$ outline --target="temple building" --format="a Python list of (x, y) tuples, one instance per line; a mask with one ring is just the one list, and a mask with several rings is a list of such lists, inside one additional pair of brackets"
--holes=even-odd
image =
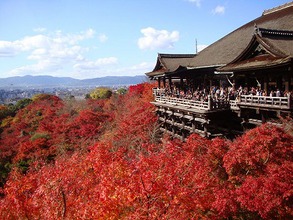
[(261, 16), (235, 30), (196, 54), (158, 54), (156, 65), (152, 71), (146, 74), (150, 79), (158, 81), (158, 87), (153, 89), (155, 99), (153, 103), (157, 108), (157, 112), (161, 123), (161, 130), (183, 140), (191, 133), (197, 133), (206, 137), (237, 135), (246, 130), (262, 123), (273, 123), (279, 126), (283, 120), (292, 118), (293, 66), (293, 2), (269, 10), (265, 10)]

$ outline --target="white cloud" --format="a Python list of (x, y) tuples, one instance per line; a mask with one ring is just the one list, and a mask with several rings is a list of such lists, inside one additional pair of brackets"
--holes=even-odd
[(179, 33), (178, 31), (174, 31), (170, 32), (166, 30), (157, 30), (151, 27), (141, 29), (141, 32), (144, 36), (138, 39), (138, 47), (141, 49), (166, 49), (173, 48), (175, 42), (179, 40)]
[(118, 69), (115, 69), (113, 73), (116, 73), (113, 75), (141, 75), (148, 72), (152, 71), (155, 65), (155, 63), (144, 62), (131, 66)]
[(81, 41), (95, 37), (94, 36), (94, 30), (88, 28), (88, 30), (79, 34), (70, 34), (64, 35), (60, 30), (50, 35), (46, 35), (40, 34), (32, 36), (25, 36), (22, 40), (10, 41), (0, 41), (0, 56), (13, 56), (25, 51), (32, 51), (32, 55), (36, 54), (36, 49), (39, 53), (40, 50), (49, 52), (46, 55), (48, 56), (56, 54), (65, 54), (72, 55), (73, 52), (77, 53), (81, 52), (80, 47), (76, 45)]
[(103, 43), (107, 41), (108, 39), (108, 37), (104, 34), (100, 34), (99, 37), (99, 41)]
[(80, 62), (74, 65), (73, 67), (79, 71), (88, 70), (100, 69), (100, 67), (108, 65), (116, 64), (117, 62), (117, 58), (115, 57), (110, 57), (106, 58), (101, 58), (94, 61), (86, 61)]
[(34, 32), (38, 32), (41, 33), (46, 31), (46, 28), (40, 27), (36, 28), (33, 29)]
[(155, 65), (155, 63), (143, 62), (132, 66), (121, 68), (113, 70), (112, 75), (127, 75), (131, 76), (136, 75), (141, 75), (148, 72), (152, 71)]
[(129, 72), (132, 74), (134, 73), (136, 74), (140, 74), (152, 71), (153, 67), (154, 69), (155, 63), (142, 62), (142, 63), (135, 65), (130, 67), (128, 71)]
[(54, 42), (59, 43), (73, 44), (77, 44), (80, 40), (81, 41), (88, 39), (93, 38), (95, 34), (95, 31), (93, 29), (89, 29), (85, 31), (78, 34), (63, 34), (60, 30), (55, 32), (55, 36), (53, 38)]
[(212, 10), (212, 13), (215, 14), (223, 15), (225, 12), (225, 7), (223, 6), (218, 5), (215, 9)]
[(11, 71), (10, 70), (10, 75), (16, 75), (14, 76), (30, 74), (31, 75), (38, 75), (41, 73), (53, 73), (59, 70), (60, 70), (60, 64), (55, 62), (51, 60), (42, 60), (35, 64), (30, 65), (26, 65), (21, 67), (16, 68)]
[(89, 29), (85, 32), (86, 33), (82, 35), (84, 35), (86, 39), (91, 38), (95, 35), (95, 31), (94, 30), (90, 28), (91, 29)]
[(31, 56), (30, 54), (27, 58), (31, 60), (38, 60), (42, 59), (42, 57), (46, 56), (47, 52), (48, 54), (47, 49), (43, 48), (39, 48), (34, 50), (33, 50), (31, 54)]
[(198, 7), (202, 6), (201, 5), (201, 1), (203, 0), (188, 0), (188, 1), (193, 3)]
[[(75, 65), (75, 70), (72, 75), (73, 77), (78, 78), (89, 78), (93, 78), (106, 76), (110, 75), (115, 76), (128, 76), (141, 75), (148, 72), (152, 71), (152, 70), (156, 63), (152, 63), (144, 62), (131, 66), (126, 66), (118, 68), (115, 62), (111, 63), (110, 62), (104, 65), (95, 65), (95, 63), (89, 62), (85, 62), (84, 64), (80, 63), (79, 65)], [(97, 62), (99, 63), (103, 59), (108, 60), (106, 59), (112, 60), (108, 58), (103, 58), (98, 60), (101, 60)]]
[(18, 45), (15, 43), (8, 41), (0, 41), (0, 57), (2, 57), (15, 56), (19, 51), (20, 50), (19, 45)]
[[(87, 78), (91, 78), (109, 75), (139, 75), (151, 71), (155, 64), (151, 64), (143, 63), (132, 66), (118, 68), (118, 57), (112, 56), (101, 58), (94, 58), (90, 59), (88, 52), (95, 50), (97, 45), (92, 46), (88, 46), (88, 39), (92, 39), (94, 42), (96, 38), (102, 42), (107, 40), (107, 36), (105, 34), (97, 35), (93, 29), (89, 29), (78, 33), (65, 33), (61, 31), (34, 33), (34, 35), (24, 37), (14, 41), (0, 41), (0, 57), (15, 57), (16, 59), (15, 68), (8, 71), (2, 74), (9, 76), (36, 75), (68, 76), (70, 72), (71, 77), (82, 79)], [(168, 48), (172, 47), (174, 42), (178, 39), (178, 32), (159, 31), (152, 29), (151, 42), (155, 42), (155, 47), (161, 47)], [(149, 29), (143, 32), (147, 34)]]
[[(92, 29), (89, 29), (76, 34), (65, 34), (61, 31), (57, 31), (45, 34), (38, 34), (30, 36), (27, 36), (22, 39), (14, 41), (0, 41), (0, 57), (9, 57), (20, 55), (27, 55), (26, 59), (30, 61), (30, 65), (26, 64), (9, 71), (8, 74), (13, 75), (23, 75), (30, 74), (34, 75), (47, 74), (49, 73), (53, 75), (67, 68), (72, 69), (74, 64), (82, 63), (85, 62), (85, 53), (89, 51), (89, 48), (81, 46), (79, 42), (94, 38), (96, 32)], [(113, 62), (113, 59), (101, 59), (92, 63), (97, 66), (99, 64), (103, 65), (108, 62)]]
[(28, 51), (32, 50), (36, 48), (45, 48), (50, 47), (51, 43), (52, 40), (48, 37), (44, 35), (37, 35), (33, 36), (25, 37), (24, 39), (13, 42), (16, 45), (18, 45), (18, 48), (21, 50), (18, 52), (24, 51)]

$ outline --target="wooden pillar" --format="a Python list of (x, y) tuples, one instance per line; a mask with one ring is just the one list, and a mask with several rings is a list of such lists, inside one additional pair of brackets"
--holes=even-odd
[(276, 80), (276, 84), (277, 90), (278, 88), (281, 92), (282, 88), (282, 76), (278, 76)]
[(196, 79), (192, 78), (192, 92), (193, 94), (196, 89), (195, 84), (195, 80)]
[(159, 76), (158, 81), (158, 87), (161, 88), (161, 78)]
[(269, 80), (267, 75), (264, 76), (264, 81), (263, 85), (264, 85), (263, 89), (266, 93), (268, 97), (269, 94), (268, 93), (268, 86)]
[(182, 120), (182, 124), (181, 133), (181, 140), (184, 141), (185, 139), (184, 126), (185, 128), (185, 122), (184, 118), (180, 119)]
[(193, 116), (192, 125), (192, 133), (195, 133), (196, 125), (195, 126), (196, 121), (195, 123), (194, 118)]
[(245, 79), (245, 83), (244, 87), (248, 87), (249, 85), (248, 75), (247, 77), (246, 75)]
[(181, 129), (184, 129), (185, 125), (185, 121), (183, 117), (181, 119)]
[[(167, 129), (167, 114), (168, 113), (164, 112), (164, 129), (168, 130)], [(166, 109), (165, 108), (165, 110), (166, 110)]]
[(185, 89), (183, 85), (184, 85), (183, 81), (183, 77), (180, 77), (180, 90), (183, 90), (185, 94)]
[(174, 123), (175, 125), (174, 115), (170, 116), (172, 117), (172, 136), (175, 136), (175, 127)]
[(261, 111), (261, 116), (262, 124), (266, 123), (266, 115), (265, 111)]
[(167, 78), (163, 77), (163, 85), (165, 89), (166, 87), (166, 79)]
[(289, 87), (289, 91), (292, 91), (293, 89), (292, 84), (291, 86), (292, 81), (293, 71), (293, 65), (292, 63), (290, 67), (288, 67), (288, 77)]
[(205, 89), (206, 87), (206, 82), (207, 84), (206, 79), (206, 75), (204, 75), (203, 78), (203, 87), (200, 89)]
[(173, 91), (172, 84), (172, 80), (171, 76), (168, 77), (169, 82), (169, 86), (172, 93)]
[(285, 91), (290, 91), (290, 89), (291, 79), (289, 75), (285, 75), (284, 77), (284, 81)]
[(207, 137), (208, 136), (208, 132), (207, 125), (206, 123), (203, 124), (204, 130), (204, 137)]

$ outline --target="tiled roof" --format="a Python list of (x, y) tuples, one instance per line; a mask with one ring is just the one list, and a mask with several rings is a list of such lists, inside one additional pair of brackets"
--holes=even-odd
[[(265, 11), (261, 16), (242, 26), (220, 39), (203, 50), (196, 55), (192, 54), (158, 54), (157, 62), (156, 66), (152, 72), (145, 74), (149, 76), (156, 76), (175, 71), (180, 67), (186, 67), (186, 69), (199, 69), (210, 67), (216, 68), (225, 66), (225, 65), (229, 64), (242, 54), (251, 42), (254, 35), (257, 30), (262, 39), (263, 43), (266, 43), (271, 46), (271, 50), (278, 54), (282, 54), (283, 56), (277, 58), (292, 57), (293, 55), (293, 2)], [(257, 65), (261, 64), (265, 61), (261, 61)], [(244, 68), (245, 65), (241, 66)]]
[(146, 73), (147, 76), (152, 77), (150, 76), (160, 75), (163, 73), (168, 72), (172, 72), (176, 70), (181, 66), (189, 66), (189, 65), (191, 61), (196, 55), (194, 54), (165, 54), (159, 53), (157, 58), (157, 62), (155, 67), (152, 72)]
[[(290, 33), (293, 29), (293, 2), (284, 6), (286, 7), (279, 7), (278, 10), (274, 10), (270, 12), (265, 13), (261, 16), (250, 22), (244, 25), (222, 38), (200, 52), (198, 54), (192, 61), (190, 64), (195, 67), (206, 66), (221, 66), (229, 63), (242, 53), (249, 43), (254, 33), (255, 29), (255, 25), (260, 28), (260, 30), (264, 29), (271, 30), (287, 30), (282, 33)], [(293, 54), (293, 39), (277, 39), (273, 37), (267, 37), (267, 41), (268, 40), (278, 48), (283, 50), (286, 54), (291, 55)]]
[(229, 64), (226, 66), (219, 68), (218, 71), (222, 72), (226, 72), (243, 71), (261, 69), (266, 69), (272, 67), (280, 66), (289, 62), (293, 62), (291, 58), (278, 58), (268, 57), (261, 59), (260, 60), (260, 56), (258, 59), (252, 59), (235, 63), (233, 64)]

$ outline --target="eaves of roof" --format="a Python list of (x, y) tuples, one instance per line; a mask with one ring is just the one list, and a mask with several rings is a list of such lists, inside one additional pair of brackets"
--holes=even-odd
[(256, 70), (271, 68), (281, 66), (292, 63), (292, 57), (287, 57), (285, 58), (274, 58), (259, 60), (248, 61), (235, 63), (224, 66), (217, 69), (218, 72), (232, 72), (243, 71)]

